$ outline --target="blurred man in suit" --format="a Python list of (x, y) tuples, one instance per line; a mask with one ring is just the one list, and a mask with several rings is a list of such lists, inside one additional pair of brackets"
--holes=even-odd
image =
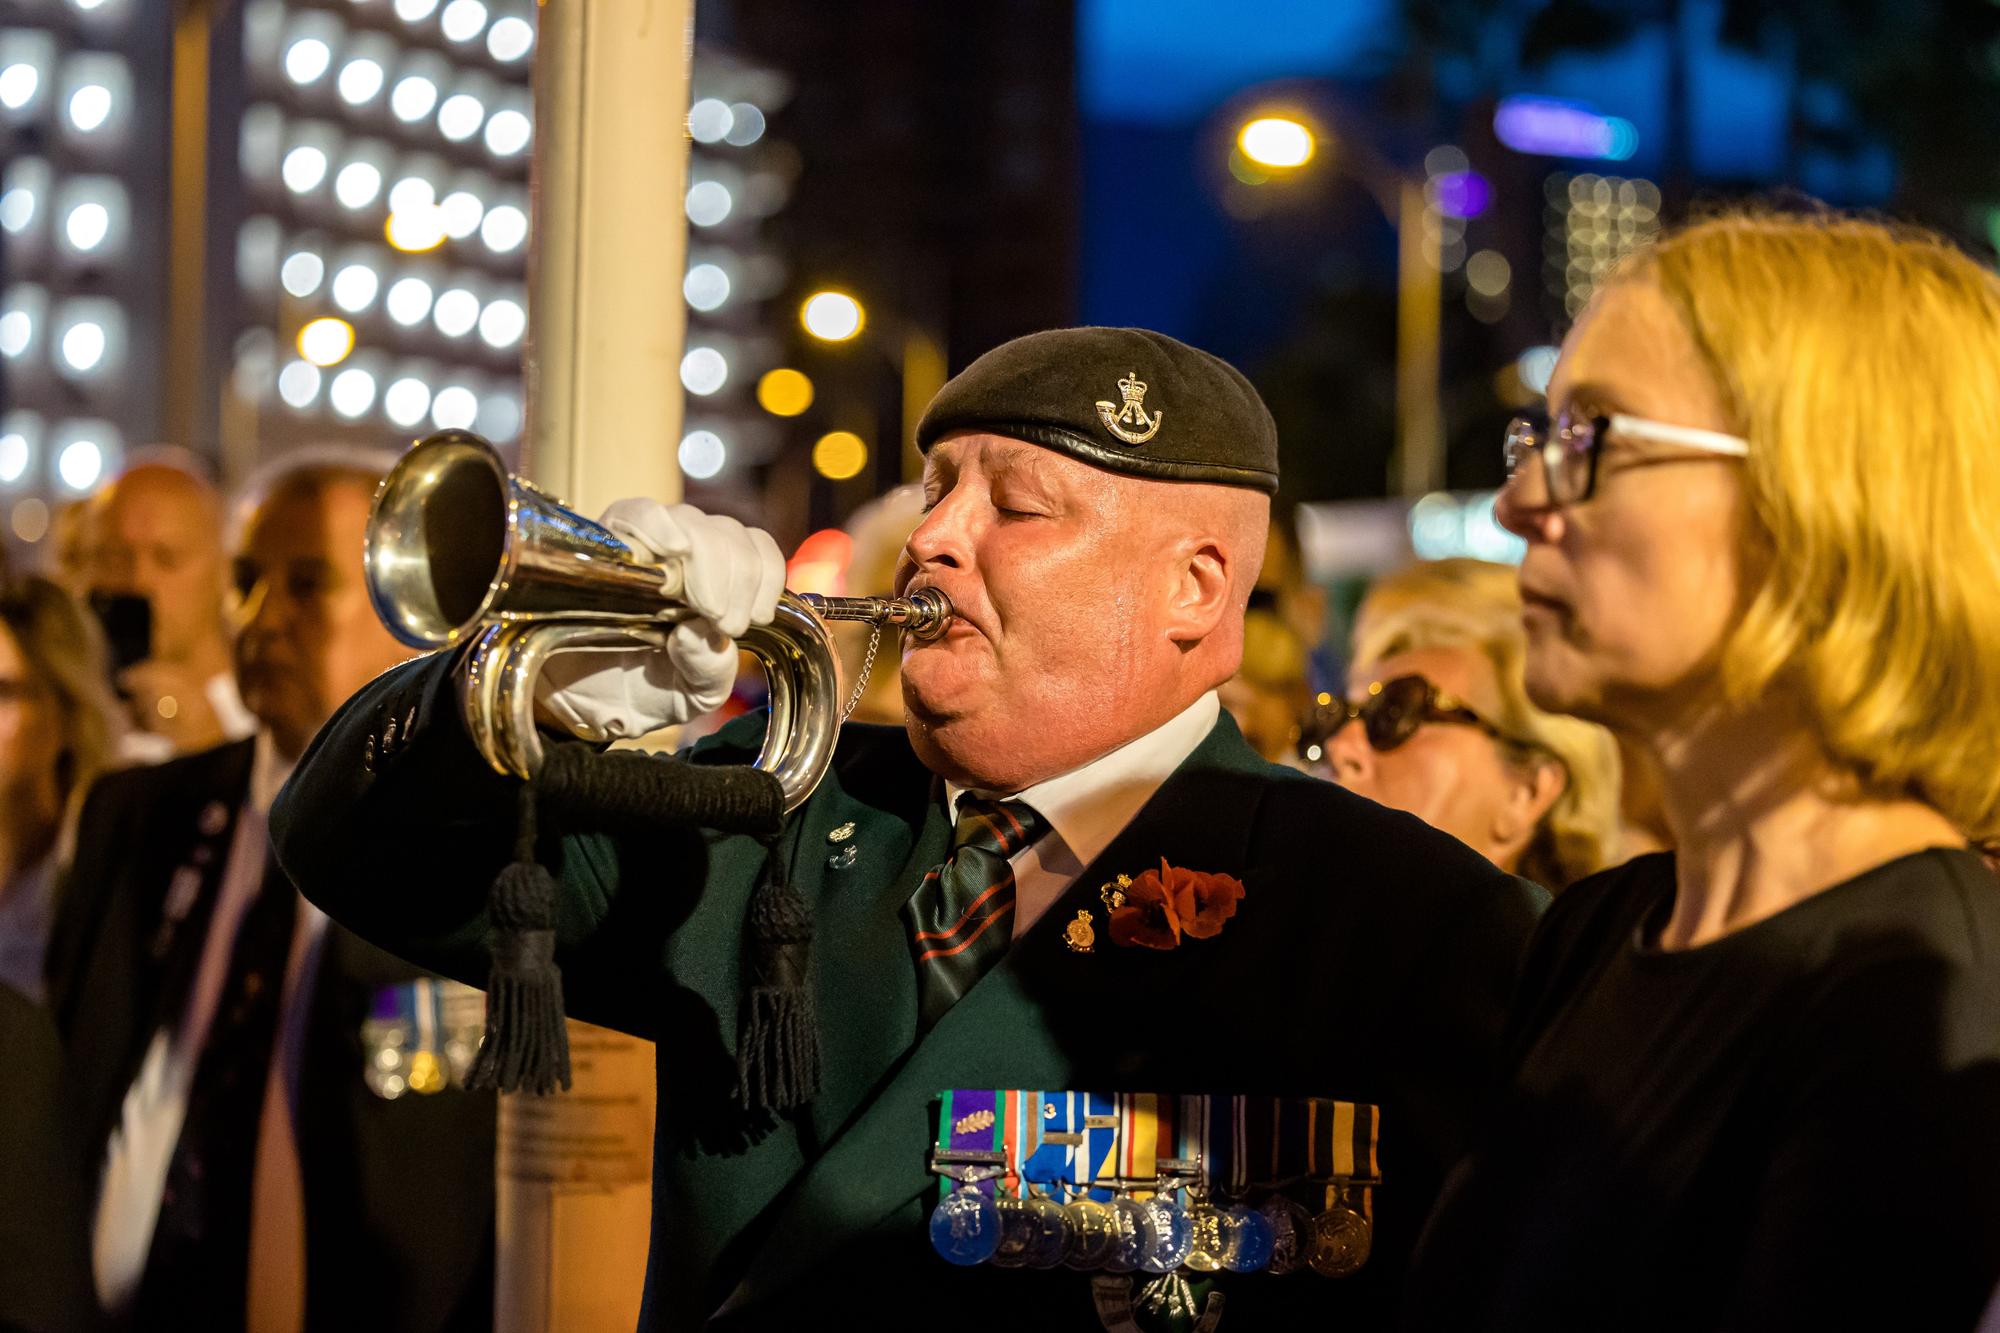
[(151, 761), (249, 737), (257, 721), (245, 708), (230, 670), (230, 640), (223, 616), (226, 556), (220, 497), (179, 450), (159, 450), (141, 456), (95, 498), (84, 518), (89, 592), (93, 597), (138, 597), (147, 602), (150, 628), (141, 661), (120, 661), (119, 686), (128, 699), (139, 739), (128, 747), (128, 758)]
[(491, 1320), (493, 1098), (454, 1086), (472, 1047), (453, 1033), (478, 1024), (477, 994), (428, 977), (334, 925), (299, 897), (270, 854), (265, 815), (291, 767), (336, 703), (408, 655), (380, 627), (367, 597), (360, 558), (370, 501), (387, 459), (312, 452), (278, 472), (246, 501), (234, 567), (235, 679), (260, 726), (254, 738), (106, 778), (88, 798), (51, 949), (51, 999), (66, 1042), (96, 1203), (91, 1253), (98, 1295), (115, 1326), (146, 1330), (489, 1329)]

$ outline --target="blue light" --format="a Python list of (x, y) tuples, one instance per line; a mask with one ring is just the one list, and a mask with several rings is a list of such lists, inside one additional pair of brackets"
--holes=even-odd
[(1621, 161), (1631, 158), (1638, 148), (1637, 128), (1627, 119), (1602, 115), (1581, 104), (1540, 97), (1519, 96), (1502, 99), (1494, 114), (1494, 130), (1503, 144), (1521, 153), (1565, 158)]

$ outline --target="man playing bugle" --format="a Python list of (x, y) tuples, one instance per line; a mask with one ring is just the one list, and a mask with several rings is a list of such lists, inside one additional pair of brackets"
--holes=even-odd
[[(657, 1041), (660, 1092), (645, 1327), (792, 1327), (849, 1314), (869, 1326), (1111, 1328), (1217, 1314), (1246, 1329), (1335, 1316), (1383, 1323), (1416, 1231), (1478, 1114), (1510, 981), (1544, 896), (1419, 822), (1257, 758), (1219, 707), (1215, 688), (1234, 672), (1278, 478), (1275, 427), (1249, 382), (1218, 359), (1150, 331), (1087, 328), (1040, 333), (994, 349), (945, 386), (919, 426), (928, 510), (904, 549), (897, 591), (938, 590), (956, 610), (947, 632), (902, 648), (906, 727), (846, 726), (825, 779), (779, 823), (732, 832), (622, 819), (611, 834), (496, 775), (471, 743), (456, 695), (462, 654), (442, 652), (383, 676), (349, 702), (313, 745), (273, 814), (281, 860), (309, 896), (358, 932), (443, 973), (484, 984), (494, 943), (490, 1017), (537, 1025), (536, 988), (554, 984), (568, 1013)], [(626, 543), (676, 565), (689, 611), (665, 649), (577, 653), (553, 662), (536, 695), (544, 728), (596, 741), (645, 733), (715, 706), (736, 668), (732, 637), (773, 617), (784, 569), (769, 537), (686, 507), (625, 500), (606, 519)], [(504, 1083), (548, 1086), (547, 1049), (490, 1032), (484, 1059)], [(763, 714), (740, 719), (694, 749), (696, 766), (749, 765), (767, 726)], [(628, 766), (600, 786), (610, 801), (635, 783)]]

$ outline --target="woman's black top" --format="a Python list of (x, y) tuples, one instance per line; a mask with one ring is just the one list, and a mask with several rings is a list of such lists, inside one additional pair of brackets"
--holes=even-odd
[(1676, 886), (1672, 855), (1649, 856), (1578, 883), (1559, 898), (1537, 930), (1509, 1019), (1507, 1088), (1438, 1202), (1413, 1262), (1405, 1310), (1411, 1327), (1438, 1330), (1971, 1329), (2000, 1276), (2000, 880), (1971, 852), (1933, 850), (1898, 858), (1707, 945), (1669, 953), (1650, 946), (1671, 912)]

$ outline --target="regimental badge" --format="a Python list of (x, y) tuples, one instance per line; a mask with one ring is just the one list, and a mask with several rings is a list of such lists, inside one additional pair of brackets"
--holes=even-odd
[(1098, 400), (1095, 405), (1101, 420), (1107, 429), (1120, 440), (1133, 445), (1143, 444), (1157, 434), (1164, 416), (1164, 409), (1156, 410), (1149, 419), (1142, 402), (1149, 386), (1132, 371), (1129, 377), (1117, 381), (1123, 402), (1117, 405), (1105, 400)]
[(1125, 904), (1127, 891), (1131, 886), (1133, 881), (1130, 875), (1120, 874), (1112, 881), (1100, 886), (1100, 896), (1107, 910), (1114, 911)]
[(1092, 914), (1086, 910), (1078, 910), (1076, 918), (1065, 927), (1065, 943), (1072, 952), (1087, 953), (1094, 951), (1096, 938), (1092, 922)]

